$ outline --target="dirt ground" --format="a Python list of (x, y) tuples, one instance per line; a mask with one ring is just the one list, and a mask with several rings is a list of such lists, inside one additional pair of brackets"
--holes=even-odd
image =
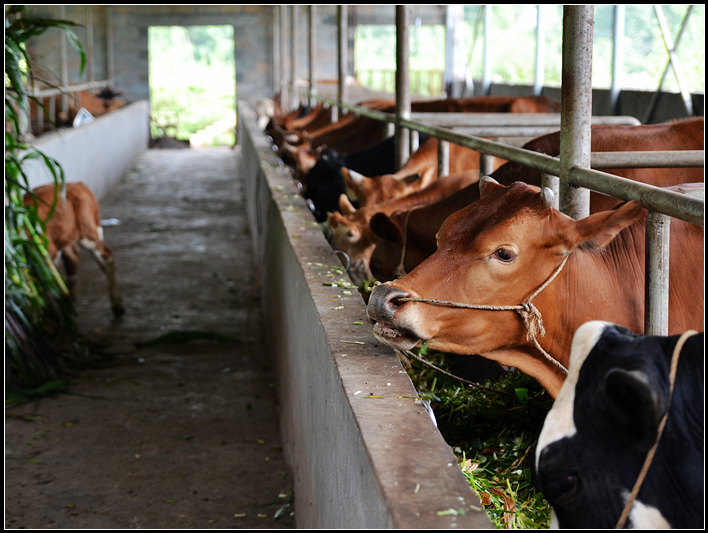
[(237, 180), (238, 147), (201, 150), (148, 150), (102, 202), (102, 218), (120, 222), (104, 228), (106, 241), (114, 250), (117, 274), (127, 313), (118, 321), (112, 318), (105, 279), (87, 253), (83, 252), (76, 304), (81, 331), (106, 361), (80, 373), (67, 393), (5, 411), (5, 528), (107, 529), (111, 528), (190, 529), (223, 528), (295, 528), (291, 475), (280, 446), (272, 372), (261, 339), (256, 280), (241, 181)]

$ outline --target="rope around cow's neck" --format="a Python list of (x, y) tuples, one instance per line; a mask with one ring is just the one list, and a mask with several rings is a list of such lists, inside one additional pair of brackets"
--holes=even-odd
[(666, 410), (658, 426), (656, 439), (654, 444), (647, 454), (647, 456), (634, 486), (616, 526), (615, 529), (622, 529), (625, 524), (635, 500), (647, 474), (660, 441), (667, 419), (671, 405), (674, 388), (679, 356), (685, 342), (689, 338), (698, 332), (694, 330), (689, 330), (681, 335), (675, 347), (672, 355), (669, 378), (670, 382), (670, 386)]
[(566, 256), (564, 259), (545, 282), (522, 304), (506, 306), (484, 305), (467, 304), (427, 298), (399, 298), (398, 301), (405, 302), (414, 302), (429, 303), (456, 308), (495, 311), (507, 311), (512, 310), (517, 312), (522, 318), (526, 327), (527, 333), (527, 337), (551, 364), (567, 375), (568, 371), (559, 361), (555, 359), (543, 349), (537, 339), (538, 335), (542, 336), (545, 335), (545, 330), (540, 312), (530, 301), (534, 298), (550, 284), (560, 272), (566, 263), (569, 256)]

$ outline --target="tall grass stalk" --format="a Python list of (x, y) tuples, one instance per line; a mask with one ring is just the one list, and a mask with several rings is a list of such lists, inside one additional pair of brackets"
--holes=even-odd
[(76, 25), (70, 21), (37, 19), (32, 17), (27, 6), (5, 5), (5, 367), (6, 403), (17, 403), (65, 386), (64, 376), (68, 367), (80, 357), (74, 309), (66, 287), (48, 252), (45, 221), (40, 219), (34, 206), (24, 206), (23, 197), (30, 189), (29, 179), (25, 172), (26, 164), (36, 159), (49, 170), (58, 189), (63, 191), (65, 179), (61, 166), (54, 160), (23, 141), (29, 115), (29, 96), (25, 88), (33, 82), (31, 63), (26, 47), (27, 41), (51, 28), (61, 29), (82, 55), (82, 72), (86, 56), (71, 27)]

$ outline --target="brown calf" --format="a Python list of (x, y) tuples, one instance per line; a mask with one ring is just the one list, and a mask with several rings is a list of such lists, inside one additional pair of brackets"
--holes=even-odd
[[(57, 197), (59, 187), (51, 184), (38, 187), (23, 197), (26, 205), (32, 204), (36, 207), (39, 217), (45, 221), (49, 246), (48, 251), (52, 260), (56, 260), (60, 252), (67, 275), (67, 282), (71, 294), (74, 295), (74, 287), (79, 265), (79, 245), (90, 252), (108, 279), (110, 300), (115, 317), (120, 317), (124, 312), (122, 300), (116, 281), (112, 250), (104, 243), (98, 202), (88, 187), (82, 183), (66, 183), (66, 198)], [(47, 220), (48, 214), (56, 198), (57, 202), (53, 215)]]

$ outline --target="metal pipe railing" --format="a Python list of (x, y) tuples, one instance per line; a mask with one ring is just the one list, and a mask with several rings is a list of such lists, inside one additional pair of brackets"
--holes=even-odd
[[(683, 195), (595, 170), (575, 167), (569, 171), (569, 182), (576, 187), (581, 187), (617, 197), (622, 200), (636, 199), (644, 204), (648, 209), (703, 226), (703, 202)], [(399, 124), (403, 127), (510, 161), (516, 162), (553, 176), (560, 176), (560, 159), (554, 157), (490, 140), (467, 135), (436, 126), (425, 124), (412, 120), (401, 119)], [(653, 152), (647, 164), (633, 163), (634, 167), (644, 166), (651, 167), (660, 166), (658, 159), (665, 153), (670, 160), (670, 167), (683, 166), (703, 166), (703, 151), (671, 151), (666, 152)], [(395, 115), (317, 97), (330, 105), (338, 105), (361, 116), (393, 123), (397, 122)], [(616, 168), (610, 158), (617, 157), (619, 164), (626, 166), (631, 153), (620, 153), (604, 152), (599, 157), (604, 165), (613, 165), (605, 168)]]
[[(645, 334), (668, 335), (668, 253), (670, 216), (704, 227), (704, 194), (698, 197), (649, 185), (592, 169), (573, 166), (567, 173), (568, 184), (611, 196), (624, 201), (637, 200), (650, 210), (646, 225), (645, 272)], [(317, 97), (330, 105), (343, 107), (359, 115), (396, 124), (398, 128), (406, 128), (410, 131), (423, 133), (439, 138), (439, 174), (444, 175), (448, 173), (449, 142), (454, 143), (533, 168), (542, 172), (544, 183), (548, 183), (558, 192), (561, 164), (560, 159), (502, 143), (466, 134), (474, 130), (468, 126), (464, 128), (465, 133), (401, 118), (389, 114)], [(657, 168), (704, 167), (704, 151), (686, 151), (614, 152), (590, 153), (590, 165), (599, 168)], [(436, 114), (436, 121), (450, 122), (451, 117), (446, 113)], [(511, 135), (508, 127), (497, 126), (499, 135)], [(525, 126), (514, 126), (516, 134), (529, 133)], [(465, 120), (470, 121), (483, 119), (479, 114), (470, 114)], [(492, 131), (480, 125), (477, 131), (486, 135)], [(505, 116), (491, 119), (502, 121), (509, 118)], [(524, 122), (517, 117), (511, 117), (511, 121)], [(546, 119), (542, 116), (536, 118), (540, 122)], [(423, 114), (411, 114), (417, 118)]]

